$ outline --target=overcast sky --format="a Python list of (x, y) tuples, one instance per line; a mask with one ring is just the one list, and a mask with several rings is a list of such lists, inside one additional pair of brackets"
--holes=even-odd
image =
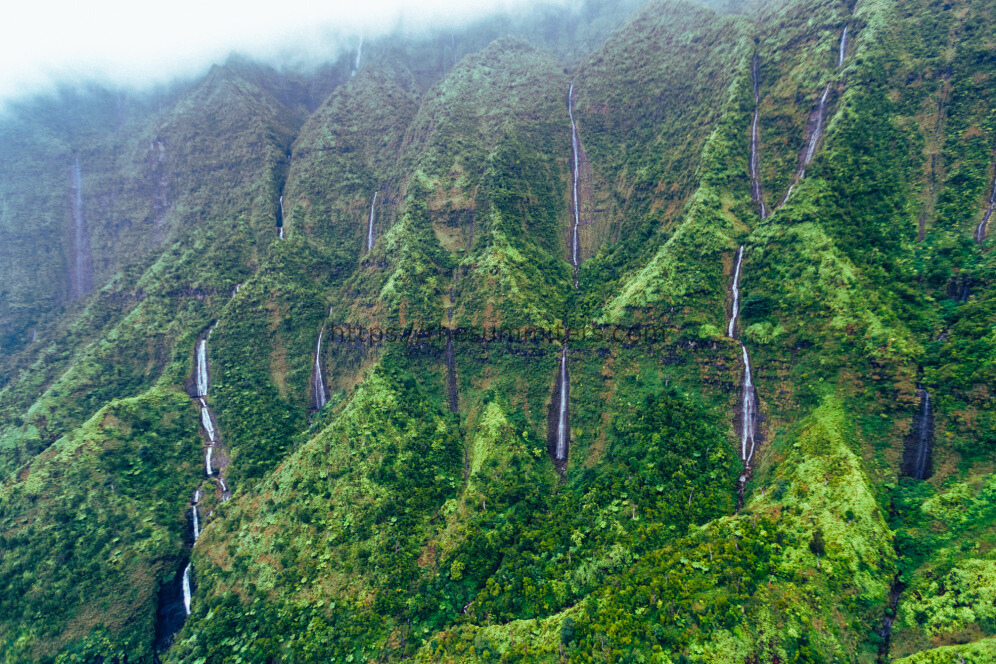
[(181, 0), (154, 2), (147, 0), (97, 0), (70, 2), (63, 0), (9, 0), (0, 14), (0, 103), (10, 98), (43, 91), (54, 81), (97, 80), (138, 86), (165, 82), (177, 76), (195, 74), (236, 51), (280, 64), (313, 58), (334, 56), (341, 47), (353, 48), (359, 33), (372, 37), (394, 29), (401, 20), (406, 28), (416, 30), (431, 25), (452, 26), (501, 9), (513, 9), (533, 4), (526, 0), (281, 0)]

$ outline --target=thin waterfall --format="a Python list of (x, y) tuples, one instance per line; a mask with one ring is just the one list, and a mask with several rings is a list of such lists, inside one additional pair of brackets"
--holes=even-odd
[(209, 445), (206, 449), (205, 458), (205, 465), (206, 475), (211, 476), (214, 474), (212, 465), (213, 445)]
[(759, 134), (759, 57), (755, 52), (752, 64), (752, 76), (755, 104), (751, 132), (749, 169), (751, 180), (751, 196), (759, 205), (761, 218), (765, 219), (768, 215), (763, 198), (763, 193), (759, 171), (759, 159), (758, 154)]
[(375, 238), (374, 230), (375, 214), (375, 206), (378, 192), (375, 192), (372, 198), (370, 208), (368, 221), (367, 242), (367, 252), (369, 253), (374, 248)]
[(363, 37), (361, 34), (353, 69), (350, 76), (355, 76), (356, 73), (360, 66), (362, 53), (363, 43)]
[(996, 207), (996, 175), (994, 175), (994, 180), (992, 190), (988, 201), (988, 205), (983, 217), (974, 234), (975, 241), (980, 244), (985, 241), (987, 232), (987, 225)]
[(183, 576), (182, 586), (184, 607), (187, 615), (189, 616), (191, 612), (191, 588), (190, 581), (191, 563), (188, 563), (184, 571)]
[[(580, 210), (579, 190), (580, 168), (580, 146), (576, 122), (573, 112), (573, 101), (574, 79), (571, 80), (568, 97), (568, 112), (571, 125), (572, 165), (572, 197), (573, 219), (571, 238), (571, 250), (570, 261), (574, 269), (574, 277), (573, 284), (576, 291), (579, 286), (578, 274), (581, 263), (579, 240)], [(569, 333), (566, 326), (559, 367), (558, 380), (560, 386), (557, 413), (556, 436), (554, 451), (555, 461), (566, 462), (570, 440), (569, 423), (569, 395), (570, 389), (568, 363), (568, 343)]]
[(913, 421), (913, 430), (907, 440), (903, 464), (903, 474), (921, 480), (929, 478), (931, 474), (932, 448), (934, 427), (933, 422), (932, 404), (929, 392), (923, 385), (918, 385), (917, 392), (920, 399), (920, 408)]
[(556, 460), (565, 460), (567, 455), (567, 448), (569, 440), (568, 417), (569, 389), (569, 376), (567, 359), (568, 355), (568, 349), (566, 339), (561, 353), (560, 370), (560, 391), (557, 436), (555, 454)]
[(207, 358), (207, 338), (200, 340), (197, 346), (196, 357), (195, 377), (197, 396), (202, 398), (208, 394), (209, 382), (209, 376)]
[(734, 333), (739, 311), (739, 282), (744, 251), (744, 247), (742, 244), (738, 251), (735, 267), (732, 288), (732, 297), (733, 299), (730, 319), (728, 325), (727, 337), (734, 338)]
[(741, 441), (741, 457), (747, 469), (751, 467), (756, 444), (757, 415), (755, 390), (753, 382), (750, 362), (745, 345), (741, 343), (742, 356), (744, 364), (744, 372), (742, 390), (742, 403), (741, 422), (742, 426)]
[(817, 109), (817, 113), (816, 124), (809, 138), (802, 162), (797, 171), (794, 179), (778, 207), (784, 206), (788, 201), (796, 185), (805, 177), (806, 172), (806, 168), (810, 163), (815, 153), (816, 148), (823, 132), (826, 103), (830, 89), (831, 83), (828, 81), (822, 94)]
[(572, 80), (570, 85), (568, 105), (572, 134), (573, 172), (573, 186), (572, 199), (574, 220), (572, 231), (571, 262), (574, 267), (575, 277), (575, 288), (577, 288), (577, 272), (580, 265), (579, 243), (578, 230), (580, 221), (579, 216), (579, 197), (578, 193), (579, 167), (579, 145), (576, 124), (573, 114), (573, 95), (574, 81)]
[(744, 465), (744, 471), (738, 481), (738, 509), (742, 506), (746, 482), (752, 474), (754, 454), (759, 441), (757, 395), (753, 381), (752, 368), (746, 346), (735, 335), (740, 306), (740, 298), (739, 281), (741, 277), (744, 248), (742, 244), (738, 250), (731, 289), (732, 305), (727, 331), (727, 337), (737, 340), (741, 350), (742, 361), (744, 366), (741, 384), (741, 404), (740, 421), (741, 443), (740, 457)]
[(850, 26), (845, 25), (842, 34), (840, 42), (838, 59), (837, 66), (838, 68), (842, 67), (845, 59), (848, 41), (848, 27)]
[(195, 543), (199, 537), (200, 532), (199, 525), (199, 520), (197, 506), (196, 501), (192, 507), (193, 527), (193, 536)]
[(327, 401), (322, 373), (321, 362), (321, 348), (322, 338), (324, 331), (324, 325), (319, 334), (315, 352), (313, 372), (313, 382), (312, 387), (315, 397), (316, 410), (320, 410), (326, 405)]
[(216, 440), (216, 431), (207, 405), (204, 399), (200, 397), (201, 411), (201, 419), (202, 425), (208, 435), (210, 443), (213, 444)]
[(817, 124), (811, 136), (809, 144), (805, 158), (803, 162), (804, 166), (808, 166), (814, 155), (817, 144), (822, 134), (826, 102), (830, 88), (830, 82), (828, 82), (820, 99), (817, 116)]
[(284, 232), (283, 228), (284, 224), (284, 215), (283, 194), (279, 198), (279, 217), (277, 225), (278, 238), (283, 239), (284, 237)]

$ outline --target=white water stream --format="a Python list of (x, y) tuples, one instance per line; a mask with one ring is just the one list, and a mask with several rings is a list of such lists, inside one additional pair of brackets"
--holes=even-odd
[(375, 192), (372, 198), (368, 220), (367, 243), (367, 248), (368, 254), (374, 248), (375, 240), (374, 228), (375, 214), (375, 206), (378, 192)]

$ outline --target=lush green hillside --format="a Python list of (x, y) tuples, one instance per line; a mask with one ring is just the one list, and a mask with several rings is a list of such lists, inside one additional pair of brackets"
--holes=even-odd
[[(368, 42), (356, 74), (352, 51), (305, 76), (234, 58), (196, 80), (147, 97), (92, 88), (19, 103), (0, 123), (0, 550), (0, 662), (491, 662), (993, 662), (995, 634), (996, 267), (990, 229), (979, 231), (996, 179), (996, 9), (984, 0), (653, 2), (590, 3), (577, 10), (545, 8), (428, 36), (396, 35)], [(571, 251), (576, 217), (580, 265), (575, 279)], [(743, 462), (749, 434), (760, 447)]]

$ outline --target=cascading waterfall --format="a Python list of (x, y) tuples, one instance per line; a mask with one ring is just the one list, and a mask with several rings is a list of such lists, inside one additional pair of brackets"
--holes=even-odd
[(984, 213), (983, 217), (974, 234), (975, 241), (980, 244), (985, 241), (987, 232), (987, 226), (990, 219), (996, 206), (996, 176), (994, 176), (994, 180), (986, 211)]
[[(574, 79), (571, 80), (568, 97), (568, 110), (571, 127), (572, 161), (572, 197), (573, 219), (571, 238), (571, 253), (570, 260), (574, 270), (574, 287), (576, 291), (579, 286), (578, 274), (581, 263), (579, 235), (580, 215), (579, 185), (580, 173), (580, 146), (576, 122), (573, 112), (573, 101)], [(554, 453), (555, 461), (566, 462), (570, 440), (569, 421), (569, 396), (570, 388), (568, 362), (568, 344), (569, 332), (565, 326), (565, 334), (558, 371), (559, 393)]]
[(805, 166), (809, 165), (815, 153), (817, 144), (822, 134), (827, 96), (830, 90), (830, 82), (828, 82), (820, 99), (817, 115), (817, 123), (811, 136), (809, 144), (803, 164)]
[(207, 338), (200, 340), (197, 347), (195, 372), (196, 396), (202, 397), (207, 395), (209, 385), (207, 355)]
[(727, 337), (734, 338), (734, 333), (739, 311), (739, 281), (744, 251), (744, 247), (742, 244), (739, 248), (735, 265), (733, 282), (732, 287), (732, 306), (730, 318), (728, 325)]
[(751, 365), (745, 345), (741, 342), (742, 357), (744, 364), (744, 372), (742, 390), (742, 408), (741, 417), (742, 428), (741, 439), (741, 457), (747, 470), (751, 468), (756, 444), (757, 413), (755, 388), (752, 379)]
[[(195, 347), (194, 381), (196, 393), (195, 397), (200, 408), (201, 423), (208, 437), (204, 461), (206, 475), (215, 479), (222, 493), (222, 501), (228, 500), (231, 496), (223, 476), (223, 466), (216, 473), (212, 463), (213, 453), (219, 440), (213, 417), (205, 399), (208, 394), (210, 383), (210, 368), (207, 361), (207, 342), (214, 328), (213, 324), (203, 338), (199, 339)], [(192, 563), (188, 561), (183, 571), (181, 585), (182, 597), (185, 615), (190, 616), (192, 590), (191, 583)], [(192, 512), (193, 543), (197, 542), (201, 532), (199, 505), (202, 495), (201, 487), (194, 492)], [(169, 626), (163, 641), (163, 647), (168, 647), (171, 637), (183, 622), (179, 620), (179, 624)], [(235, 287), (232, 295), (238, 292), (240, 285)], [(157, 635), (157, 649), (160, 641)]]
[(321, 350), (322, 338), (324, 331), (324, 326), (320, 331), (317, 342), (314, 360), (312, 389), (315, 396), (315, 402), (316, 410), (320, 410), (326, 405), (327, 401), (321, 365)]
[(749, 169), (751, 178), (751, 197), (758, 203), (762, 220), (767, 217), (767, 212), (763, 197), (763, 193), (759, 171), (759, 159), (758, 155), (759, 135), (759, 58), (756, 52), (753, 57), (752, 72), (753, 88), (755, 103), (751, 132)]
[(845, 25), (841, 36), (837, 66), (838, 68), (842, 67), (845, 59), (848, 41), (847, 35), (849, 26)]
[(216, 440), (216, 433), (207, 404), (203, 398), (200, 398), (201, 412), (201, 417), (202, 425), (207, 433), (211, 444), (213, 444)]
[(569, 389), (569, 378), (567, 358), (569, 354), (566, 339), (561, 354), (560, 368), (559, 372), (560, 388), (559, 408), (555, 456), (557, 460), (566, 460), (567, 450), (569, 440), (568, 419)]
[[(822, 135), (825, 118), (826, 103), (830, 89), (832, 83), (828, 82), (821, 96), (817, 112), (816, 125), (810, 137), (804, 157), (793, 181), (790, 185), (785, 196), (779, 205), (779, 208), (787, 203), (795, 187), (805, 176), (806, 168), (810, 163), (814, 155), (818, 143)], [(843, 66), (846, 56), (848, 41), (848, 30), (849, 26), (845, 25), (841, 37), (839, 48), (837, 64), (838, 69)]]
[(374, 192), (371, 203), (368, 221), (367, 242), (367, 252), (369, 253), (374, 248), (375, 238), (374, 230), (375, 212), (375, 206), (378, 192)]
[(758, 439), (758, 414), (756, 390), (753, 382), (751, 365), (746, 346), (735, 335), (740, 305), (739, 281), (742, 273), (742, 264), (745, 246), (741, 245), (738, 250), (731, 289), (732, 297), (732, 306), (727, 331), (727, 337), (739, 341), (744, 369), (741, 385), (741, 411), (740, 416), (741, 446), (740, 457), (744, 465), (744, 471), (738, 481), (738, 508), (742, 505), (745, 485), (752, 473), (753, 461)]
[(806, 169), (815, 154), (815, 150), (822, 135), (827, 97), (830, 89), (830, 82), (828, 82), (820, 98), (817, 110), (816, 124), (807, 144), (806, 151), (803, 156), (802, 163), (796, 173), (795, 177), (779, 207), (784, 206), (788, 201), (796, 185), (805, 177)]
[(189, 616), (191, 612), (191, 588), (190, 581), (191, 563), (188, 563), (184, 571), (183, 576), (182, 587), (184, 607), (187, 615)]
[(572, 80), (570, 85), (568, 107), (572, 133), (573, 175), (573, 189), (572, 198), (574, 222), (572, 229), (571, 262), (574, 267), (575, 288), (577, 288), (577, 274), (580, 262), (578, 230), (580, 221), (579, 214), (580, 210), (578, 193), (579, 167), (579, 145), (576, 124), (573, 114), (573, 95), (574, 81)]

